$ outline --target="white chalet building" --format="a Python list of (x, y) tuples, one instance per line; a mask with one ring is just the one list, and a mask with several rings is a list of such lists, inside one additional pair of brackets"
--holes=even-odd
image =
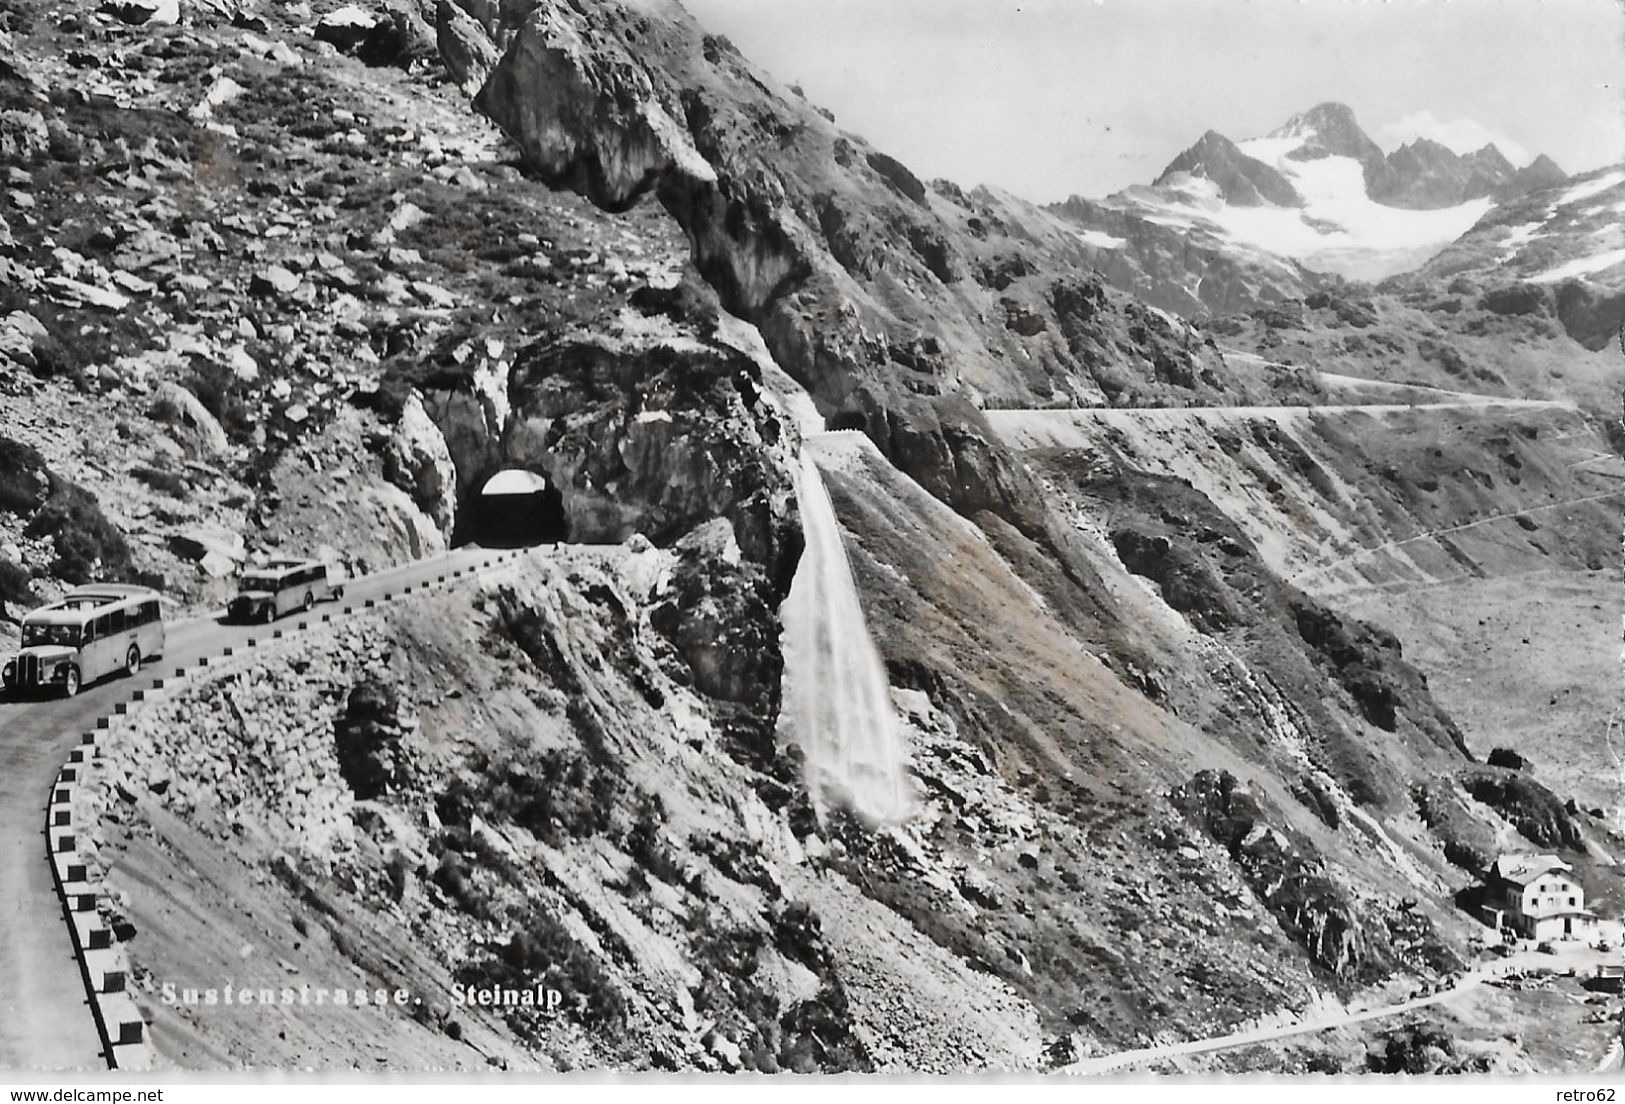
[(1572, 867), (1551, 854), (1535, 855), (1504, 855), (1497, 859), (1488, 877), (1484, 903), (1485, 918), (1493, 927), (1510, 929), (1526, 939), (1547, 940), (1582, 936), (1594, 925), (1596, 917), (1586, 908), (1584, 890), (1573, 874)]

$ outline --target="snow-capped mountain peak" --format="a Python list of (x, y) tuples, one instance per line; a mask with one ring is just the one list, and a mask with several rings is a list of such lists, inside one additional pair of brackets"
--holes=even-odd
[(1235, 142), (1211, 129), (1171, 162), (1150, 187), (1134, 187), (1109, 198), (1101, 206), (1131, 211), (1154, 223), (1212, 237), (1256, 261), (1260, 254), (1295, 260), (1310, 270), (1375, 281), (1417, 267), (1478, 222), (1497, 202), (1565, 179), (1560, 168), (1543, 156), (1518, 170), (1493, 143), (1464, 154), (1423, 135), (1387, 153), (1362, 129), (1351, 107), (1327, 101), (1295, 115), (1265, 136)]

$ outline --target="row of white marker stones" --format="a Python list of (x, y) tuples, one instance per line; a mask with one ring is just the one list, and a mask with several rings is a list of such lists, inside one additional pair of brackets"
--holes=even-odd
[[(129, 959), (102, 907), (106, 886), (94, 879), (88, 860), (81, 855), (72, 808), (75, 787), (83, 785), (100, 754), (100, 739), (116, 725), (128, 725), (131, 712), (143, 703), (158, 700), (207, 673), (210, 664), (237, 654), (238, 646), (228, 646), (218, 656), (199, 659), (189, 673), (185, 667), (132, 693), (130, 700), (116, 704), (112, 714), (99, 718), (93, 730), (85, 733), (54, 781), (46, 812), (46, 833), (54, 881), (65, 913), (106, 1061), (111, 1069), (150, 1069), (152, 1055), (146, 1022), (127, 988), (130, 974)], [(411, 594), (444, 587), (484, 569), (514, 560), (521, 551), (499, 552), (481, 564), (449, 570), (422, 582), (409, 585), (317, 617), (309, 616), (272, 631), (268, 640), (277, 640), (319, 624), (325, 624)], [(241, 647), (254, 649), (263, 638), (249, 637)]]

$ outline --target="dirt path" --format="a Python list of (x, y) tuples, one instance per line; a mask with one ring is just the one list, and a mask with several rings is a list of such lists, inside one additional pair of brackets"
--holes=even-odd
[[(0, 1069), (99, 1069), (105, 1067), (82, 976), (54, 885), (45, 842), (45, 802), (56, 774), (82, 733), (155, 680), (265, 632), (265, 626), (221, 625), (209, 614), (169, 624), (166, 653), (135, 679), (116, 679), (88, 688), (75, 698), (0, 702)], [(358, 606), (402, 587), (428, 581), (443, 571), (480, 565), (492, 554), (482, 549), (470, 548), (347, 582), (345, 603)], [(284, 632), (299, 621), (289, 616), (281, 626)], [(318, 615), (339, 607), (318, 607)]]
[(1295, 585), (1303, 586), (1303, 580), (1311, 580), (1352, 563), (1366, 556), (1393, 550), (1414, 542), (1452, 533), (1464, 531), (1495, 522), (1507, 520), (1557, 508), (1602, 500), (1625, 497), (1625, 489), (1622, 489), (1550, 503), (1515, 511), (1492, 515), (1470, 522), (1428, 530), (1406, 537), (1359, 549), (1339, 559), (1299, 571), (1288, 579)]
[(1087, 443), (1078, 433), (1085, 424), (1125, 428), (1160, 422), (1165, 424), (1198, 421), (1221, 424), (1266, 419), (1283, 426), (1321, 415), (1358, 414), (1381, 417), (1425, 411), (1447, 411), (1476, 414), (1525, 410), (1551, 410), (1578, 411), (1576, 404), (1549, 400), (1507, 399), (1473, 396), (1454, 401), (1410, 404), (1380, 403), (1256, 406), (1134, 407), (1109, 408), (1105, 407), (1049, 409), (1024, 408), (983, 411), (989, 423), (1005, 444), (1019, 450), (1080, 447)]
[(1410, 395), (1423, 393), (1441, 396), (1453, 401), (1480, 404), (1497, 401), (1494, 397), (1418, 383), (1402, 383), (1328, 372), (1307, 366), (1269, 360), (1257, 354), (1220, 346), (1220, 351), (1226, 360), (1237, 360), (1290, 373), (1304, 373), (1312, 371), (1325, 385), (1346, 390), (1369, 390)]
[[(1083, 1060), (1064, 1068), (1062, 1072), (1079, 1075), (1095, 1075), (1168, 1059), (1231, 1050), (1381, 1019), (1442, 1003), (1475, 990), (1490, 979), (1537, 968), (1552, 969), (1555, 959), (1527, 951), (1468, 970), (1448, 987), (1430, 994), (1369, 1009), (1353, 1010), (1273, 1026), (1248, 1029), (1221, 1036), (1136, 1049)], [(1586, 948), (1584, 953), (1564, 956), (1560, 966), (1590, 967), (1604, 960), (1617, 961), (1618, 956)]]

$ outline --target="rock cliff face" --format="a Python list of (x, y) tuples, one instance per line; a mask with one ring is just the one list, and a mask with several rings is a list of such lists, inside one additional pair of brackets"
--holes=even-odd
[(1222, 135), (1210, 130), (1195, 144), (1172, 161), (1152, 184), (1160, 185), (1178, 172), (1207, 178), (1217, 184), (1221, 195), (1227, 203), (1239, 206), (1255, 206), (1265, 202), (1281, 206), (1301, 205), (1302, 200), (1290, 183), (1282, 174), (1259, 160), (1249, 157)]
[(1556, 318), (1570, 338), (1595, 351), (1612, 342), (1625, 319), (1625, 231), (1618, 222), (1619, 205), (1625, 201), (1625, 168), (1614, 165), (1569, 179), (1541, 171), (1539, 163), (1531, 168), (1530, 190), (1502, 203), (1414, 275), (1394, 281), (1402, 288), (1447, 284), (1526, 296), (1532, 312)]
[[(28, 40), (0, 74), (11, 189), (35, 205), (1, 230), (0, 406), (24, 444), (0, 470), (0, 597), (15, 611), (71, 575), (22, 578), (6, 567), (62, 551), (35, 523), (52, 501), (110, 548), (126, 528), (131, 571), (182, 563), (195, 594), (212, 585), (175, 551), (311, 550), (378, 567), (556, 508), (568, 538), (464, 592), (418, 597), (239, 657), (110, 733), (90, 841), (130, 927), (134, 980), (176, 1065), (341, 1065), (382, 1052), (397, 1066), (944, 1072), (1046, 1068), (1162, 1038), (1207, 1036), (1325, 999), (1397, 997), (1454, 969), (1472, 923), (1451, 899), (1506, 841), (1619, 852), (1601, 822), (1565, 810), (1560, 787), (1472, 761), (1478, 736), (1442, 709), (1410, 639), (1350, 615), (1347, 590), (1387, 596), (1503, 572), (1583, 571), (1616, 537), (1584, 455), (1596, 438), (1582, 412), (1281, 412), (1278, 403), (1429, 399), (1428, 384), (1556, 396), (1604, 377), (1573, 358), (1543, 294), (1472, 284), (1370, 293), (1145, 217), (1042, 210), (1000, 192), (926, 181), (758, 72), (671, 2), (460, 2), (435, 12), (441, 66), (425, 60), (426, 22), (362, 11), (367, 34), (344, 37), (328, 3), (263, 8), (253, 31), (188, 7), (180, 30), (95, 28), (67, 62), (59, 22), (0, 11)], [(791, 473), (804, 449), (825, 474), (906, 742), (918, 817), (885, 831), (813, 811), (785, 689), (778, 611), (801, 553)], [(295, 1013), (249, 1022), (156, 1004), (160, 979), (353, 975), (422, 994), (413, 1013), (331, 1029)], [(1209, 172), (1260, 210), (1287, 198), (1279, 181), (1215, 135), (1180, 173)], [(551, 986), (568, 1002), (560, 1016), (456, 1006), (453, 985)], [(1097, 408), (1086, 430), (1039, 442), (1014, 407)], [(118, 426), (91, 464), (60, 444), (84, 423)], [(1366, 155), (1337, 112), (1321, 112), (1315, 146)], [(544, 495), (484, 496), (491, 477), (516, 470)], [(1199, 328), (1159, 308), (1249, 309)], [(1143, 302), (1109, 284), (1151, 274)], [(193, 532), (211, 512), (242, 533)], [(75, 80), (96, 95), (35, 95)]]
[(576, 337), (527, 346), (517, 357), (510, 386), (514, 414), (503, 445), (506, 461), (546, 472), (562, 489), (572, 539), (615, 544), (638, 532), (659, 544), (667, 544), (712, 518), (728, 518), (741, 553), (776, 577), (787, 579), (795, 562), (798, 538), (787, 471), (795, 441), (752, 359), (720, 343), (686, 348), (652, 342), (644, 346)]
[(1129, 292), (1149, 304), (1193, 320), (1236, 313), (1308, 296), (1340, 282), (1334, 277), (1308, 270), (1295, 261), (1243, 248), (1201, 225), (1173, 225), (1149, 212), (1074, 196), (1049, 210), (1082, 228), (1081, 242), (1090, 250), (1095, 267), (1111, 285)]
[[(987, 404), (1191, 402), (1233, 386), (1222, 363), (1187, 326), (1139, 314), (1101, 285), (1075, 235), (1052, 216), (1007, 197), (925, 186), (901, 165), (839, 129), (793, 95), (776, 90), (725, 41), (706, 35), (674, 6), (604, 6), (588, 10), (546, 2), (531, 12), (475, 103), (515, 139), (532, 169), (614, 211), (651, 192), (687, 233), (694, 264), (728, 310), (757, 325), (776, 361), (810, 392), (824, 414), (848, 417), (908, 469), (950, 493), (986, 498), (990, 488), (943, 476), (938, 459), (965, 451), (995, 452), (960, 396)], [(1118, 374), (1123, 357), (1141, 362), (1147, 370)]]
[[(347, 1068), (359, 1053), (389, 1055), (391, 1068), (635, 1069), (779, 1072), (1018, 1069), (1038, 1066), (1043, 1035), (1036, 1012), (1015, 990), (915, 932), (861, 888), (871, 871), (951, 885), (942, 858), (891, 842), (859, 859), (784, 816), (794, 797), (760, 749), (742, 755), (708, 697), (730, 689), (671, 651), (657, 627), (660, 603), (690, 603), (682, 562), (711, 552), (700, 543), (677, 554), (619, 549), (538, 554), (471, 593), (415, 598), (241, 659), (110, 734), (101, 784), (84, 798), (103, 828), (88, 840), (118, 891), (140, 970), (133, 986), (155, 1020), (165, 1059), (180, 1065)], [(185, 990), (232, 980), (240, 987), (322, 984), (334, 976), (411, 994), (410, 1014), (325, 1018), (274, 1005), (249, 1021), (160, 1000), (155, 978)], [(489, 1007), (457, 1001), (457, 991), (494, 986), (555, 989), (558, 1007)], [(234, 927), (245, 906), (264, 919), (248, 934)]]
[(1324, 103), (1294, 117), (1270, 137), (1301, 139), (1301, 144), (1287, 155), (1293, 160), (1306, 161), (1329, 157), (1348, 157), (1360, 163), (1369, 197), (1381, 203), (1399, 208), (1432, 209), (1453, 206), (1469, 200), (1489, 196), (1510, 198), (1543, 181), (1563, 180), (1562, 171), (1543, 154), (1520, 171), (1492, 144), (1462, 155), (1436, 141), (1422, 137), (1386, 154), (1361, 128), (1351, 109), (1340, 103)]

